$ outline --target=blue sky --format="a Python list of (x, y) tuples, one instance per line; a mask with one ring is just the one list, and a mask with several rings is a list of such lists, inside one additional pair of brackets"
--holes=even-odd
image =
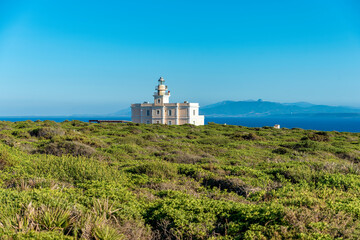
[(136, 102), (151, 101), (157, 79), (161, 76), (165, 78), (172, 93), (171, 101), (198, 101), (202, 106), (224, 100), (236, 100), (259, 99), (283, 102), (306, 101), (319, 104), (360, 106), (360, 4), (358, 0), (278, 1), (211, 1), (168, 1), (126, 1), (58, 0), (50, 1), (40, 0), (24, 1), (0, 0), (0, 115), (63, 115), (83, 113), (96, 114), (116, 112)]

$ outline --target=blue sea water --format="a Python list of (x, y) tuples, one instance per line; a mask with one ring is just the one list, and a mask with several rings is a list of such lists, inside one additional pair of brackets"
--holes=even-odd
[[(279, 123), (281, 127), (292, 128), (299, 128), (326, 131), (353, 132), (360, 132), (360, 117), (205, 117), (205, 123), (212, 122), (220, 124), (235, 125), (239, 125), (249, 127), (254, 127), (273, 126)], [(23, 117), (0, 117), (0, 121), (9, 121), (13, 122), (30, 120), (34, 121), (39, 120), (43, 121), (46, 120), (51, 120), (57, 122), (61, 122), (67, 120), (78, 120), (86, 122), (92, 119), (101, 120), (130, 120), (130, 117), (103, 117), (95, 116), (91, 117), (63, 116), (27, 116)]]
[(278, 118), (272, 117), (255, 117), (233, 118), (228, 118), (209, 118), (205, 120), (208, 122), (213, 122), (221, 124), (235, 125), (239, 125), (249, 127), (253, 127), (274, 126), (275, 124), (279, 124), (281, 128), (298, 128), (325, 131), (353, 132), (360, 132), (360, 117), (352, 118), (330, 117), (282, 117)]

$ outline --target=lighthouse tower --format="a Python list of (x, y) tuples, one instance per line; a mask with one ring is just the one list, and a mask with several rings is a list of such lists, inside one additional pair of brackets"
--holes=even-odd
[(153, 96), (154, 96), (154, 104), (156, 105), (160, 105), (164, 104), (169, 103), (170, 92), (165, 84), (165, 79), (164, 81), (163, 77), (160, 77), (159, 81), (158, 79), (158, 84), (155, 89), (156, 91)]
[(132, 112), (132, 122), (136, 123), (153, 124), (181, 125), (183, 124), (204, 125), (204, 116), (199, 114), (199, 103), (189, 103), (187, 100), (182, 103), (169, 103), (170, 92), (165, 84), (165, 81), (161, 76), (155, 89), (156, 91), (153, 96), (154, 98), (154, 103), (150, 103), (148, 102), (132, 104), (131, 106)]

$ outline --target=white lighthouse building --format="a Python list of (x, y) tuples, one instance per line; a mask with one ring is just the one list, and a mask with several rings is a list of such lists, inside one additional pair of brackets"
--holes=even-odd
[(154, 103), (145, 102), (141, 104), (131, 104), (132, 118), (132, 122), (136, 123), (155, 124), (155, 123), (173, 125), (191, 124), (198, 125), (204, 125), (204, 116), (199, 114), (199, 103), (189, 103), (186, 101), (183, 103), (169, 103), (170, 92), (165, 84), (165, 80), (161, 77), (160, 77), (153, 96), (154, 98)]

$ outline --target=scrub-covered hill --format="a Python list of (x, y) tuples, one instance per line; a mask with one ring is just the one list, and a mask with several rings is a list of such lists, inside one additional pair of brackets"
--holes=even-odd
[(360, 239), (360, 134), (350, 133), (306, 131), (301, 129), (252, 128), (213, 124), (197, 127), (189, 125), (179, 126), (120, 124), (92, 124), (76, 121), (57, 123), (51, 121), (37, 122), (0, 122), (0, 239), (290, 239)]

